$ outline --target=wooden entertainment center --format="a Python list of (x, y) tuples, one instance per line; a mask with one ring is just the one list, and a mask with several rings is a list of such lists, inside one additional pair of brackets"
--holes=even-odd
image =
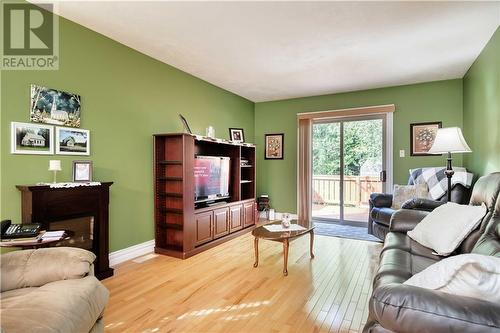
[[(155, 252), (184, 259), (217, 245), (253, 229), (257, 218), (255, 196), (255, 146), (210, 139), (187, 134), (154, 134), (154, 170), (155, 220)], [(194, 169), (196, 156), (230, 157), (229, 178), (229, 196), (215, 202), (208, 206), (202, 206), (195, 202), (195, 180)], [(249, 162), (245, 165), (241, 163), (242, 159)]]

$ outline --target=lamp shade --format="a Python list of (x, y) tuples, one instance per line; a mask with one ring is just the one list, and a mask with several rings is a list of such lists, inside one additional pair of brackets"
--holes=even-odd
[(61, 171), (61, 161), (59, 160), (50, 160), (49, 163), (49, 171)]
[(442, 128), (438, 129), (436, 137), (433, 144), (428, 153), (432, 154), (455, 153), (462, 153), (471, 152), (471, 150), (464, 138), (461, 129), (457, 127), (451, 127), (447, 128)]

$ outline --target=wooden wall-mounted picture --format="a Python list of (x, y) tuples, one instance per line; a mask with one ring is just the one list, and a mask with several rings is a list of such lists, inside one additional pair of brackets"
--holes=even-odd
[(410, 150), (411, 156), (429, 156), (433, 154), (428, 154), (429, 149), (431, 148), (434, 142), (437, 132), (438, 128), (442, 128), (442, 122), (427, 122), (423, 123), (414, 123), (410, 124), (410, 144), (411, 148)]
[(265, 134), (265, 159), (284, 159), (284, 133), (280, 133), (278, 134)]

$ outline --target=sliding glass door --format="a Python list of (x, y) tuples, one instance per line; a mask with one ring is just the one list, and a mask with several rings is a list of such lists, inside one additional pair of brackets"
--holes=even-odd
[(312, 167), (313, 171), (312, 188), (312, 215), (315, 219), (367, 226), (368, 217), (368, 201), (370, 193), (385, 191), (385, 151), (386, 115), (373, 115), (357, 117), (326, 119), (313, 122), (312, 137)]

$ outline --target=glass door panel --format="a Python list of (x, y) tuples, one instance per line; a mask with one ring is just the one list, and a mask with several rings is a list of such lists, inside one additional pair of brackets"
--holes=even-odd
[(328, 219), (341, 220), (341, 181), (340, 177), (341, 163), (340, 149), (341, 137), (341, 122), (329, 122), (327, 123), (317, 123), (313, 124), (312, 137), (312, 145), (313, 177), (312, 184), (313, 188), (312, 195), (312, 217), (319, 219)]
[(312, 182), (312, 215), (314, 219), (337, 221), (343, 223), (366, 226), (368, 219), (369, 207), (368, 202), (371, 192), (384, 192), (384, 184), (381, 180), (381, 172), (385, 170), (385, 116), (381, 115), (344, 118), (313, 123), (312, 134), (312, 167), (313, 171)]
[(367, 119), (363, 120), (343, 121), (343, 188), (343, 220), (350, 222), (361, 222), (366, 224), (368, 220), (369, 208), (369, 197), (372, 192), (382, 192), (381, 172), (384, 170), (384, 119)]

